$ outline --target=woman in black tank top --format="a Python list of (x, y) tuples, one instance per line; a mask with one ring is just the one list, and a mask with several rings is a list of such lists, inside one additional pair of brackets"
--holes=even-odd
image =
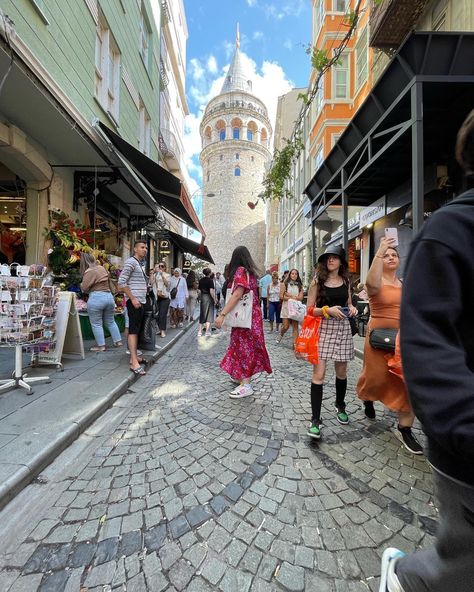
[(335, 408), (337, 420), (343, 424), (347, 424), (349, 420), (346, 411), (345, 397), (347, 388), (347, 363), (354, 358), (354, 346), (349, 317), (357, 315), (357, 309), (352, 306), (350, 288), (344, 249), (338, 246), (327, 247), (324, 254), (318, 258), (317, 274), (309, 289), (307, 305), (308, 314), (322, 317), (318, 347), (319, 363), (313, 367), (311, 390), (312, 420), (306, 435), (318, 440), (321, 435), (321, 412), (323, 393), (323, 386), (327, 362), (334, 361), (336, 378), (335, 383)]

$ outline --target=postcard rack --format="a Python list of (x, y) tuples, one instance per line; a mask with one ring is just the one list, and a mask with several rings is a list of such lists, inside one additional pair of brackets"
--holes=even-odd
[(44, 277), (44, 268), (38, 265), (10, 267), (10, 271), (19, 275), (6, 275), (6, 265), (1, 265), (0, 272), (0, 348), (11, 348), (15, 350), (15, 369), (11, 379), (5, 380), (0, 380), (0, 393), (13, 388), (24, 388), (29, 395), (33, 393), (31, 384), (43, 381), (50, 381), (49, 376), (35, 377), (29, 377), (23, 373), (23, 351), (29, 351), (33, 356), (40, 352), (54, 348), (56, 328), (56, 313), (58, 290), (57, 286), (48, 286)]

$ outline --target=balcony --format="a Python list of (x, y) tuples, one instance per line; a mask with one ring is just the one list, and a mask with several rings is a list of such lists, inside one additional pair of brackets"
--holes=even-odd
[(167, 129), (162, 127), (159, 133), (159, 149), (170, 171), (175, 171), (180, 169), (181, 152), (174, 133)]
[(370, 18), (370, 33), (369, 46), (383, 49), (399, 47), (402, 42), (407, 35), (415, 26), (419, 18), (429, 2), (429, 0), (381, 0), (380, 4), (376, 5), (373, 2)]
[(165, 90), (169, 83), (169, 78), (166, 69), (165, 64), (161, 56), (160, 57), (160, 91), (161, 91)]
[(162, 25), (163, 27), (167, 25), (171, 20), (171, 14), (170, 9), (168, 4), (168, 0), (161, 0), (161, 7), (162, 21)]

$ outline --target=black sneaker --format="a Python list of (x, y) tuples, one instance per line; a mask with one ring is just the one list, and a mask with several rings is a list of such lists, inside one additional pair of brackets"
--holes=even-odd
[(371, 401), (364, 401), (364, 412), (366, 417), (371, 420), (375, 420), (376, 416), (374, 405), (375, 404)]
[(398, 426), (394, 431), (395, 435), (402, 443), (407, 450), (412, 453), (418, 455), (423, 455), (423, 449), (422, 447), (413, 435), (410, 427), (402, 427)]

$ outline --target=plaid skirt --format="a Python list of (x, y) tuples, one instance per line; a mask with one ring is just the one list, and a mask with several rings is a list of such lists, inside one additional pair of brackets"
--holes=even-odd
[(347, 318), (341, 320), (334, 318), (322, 319), (320, 330), (319, 347), (318, 351), (319, 355), (319, 359), (327, 361), (347, 362), (354, 359), (354, 344), (350, 324)]

